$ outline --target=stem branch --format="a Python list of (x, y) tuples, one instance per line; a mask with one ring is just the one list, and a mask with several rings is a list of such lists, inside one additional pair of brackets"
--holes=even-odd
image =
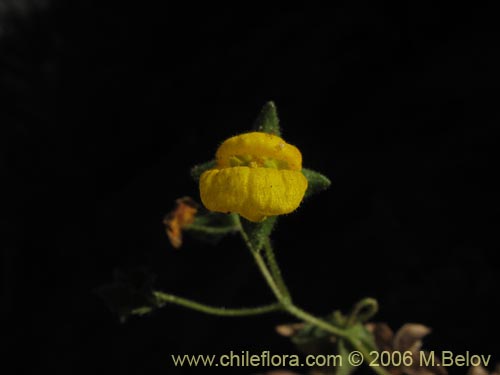
[(284, 309), (280, 303), (276, 303), (262, 306), (247, 308), (230, 309), (223, 307), (216, 307), (207, 305), (194, 301), (159, 291), (152, 292), (159, 301), (165, 302), (182, 306), (208, 314), (222, 316), (243, 316), (258, 315), (272, 312)]

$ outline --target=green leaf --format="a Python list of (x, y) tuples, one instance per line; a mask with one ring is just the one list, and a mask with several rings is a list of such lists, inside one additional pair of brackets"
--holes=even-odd
[(335, 310), (328, 316), (324, 319), (330, 322), (334, 325), (340, 327), (345, 327), (347, 322), (347, 317), (339, 310)]
[(153, 284), (155, 276), (143, 268), (135, 268), (133, 269), (118, 269), (114, 271), (114, 279), (112, 283), (97, 288), (95, 292), (102, 298), (110, 310), (119, 316), (121, 322), (125, 322), (130, 315), (143, 315), (152, 311), (160, 306), (156, 298), (153, 294)]
[(326, 338), (326, 339), (330, 339), (332, 336), (332, 334), (316, 326), (311, 323), (305, 323), (302, 329), (296, 333), (296, 335), (292, 337), (292, 341), (297, 344), (300, 343), (304, 343), (312, 341), (322, 340)]
[(306, 354), (330, 354), (334, 351), (335, 347), (331, 334), (309, 323), (304, 323), (304, 327), (293, 336), (292, 335), (291, 340), (299, 351)]
[(327, 189), (331, 184), (331, 182), (329, 178), (325, 176), (318, 172), (306, 168), (302, 168), (302, 172), (308, 181), (308, 185), (307, 189), (305, 193), (305, 197), (315, 194)]
[(361, 340), (368, 350), (371, 351), (377, 350), (377, 348), (374, 337), (373, 335), (363, 323), (357, 323), (348, 329), (350, 330), (348, 331), (352, 332), (352, 336), (357, 338)]
[(213, 244), (219, 241), (223, 237), (229, 234), (236, 233), (239, 229), (237, 223), (236, 223), (232, 214), (226, 214), (214, 212), (206, 212), (206, 213), (197, 215), (193, 223), (187, 226), (184, 230), (199, 239)]
[(258, 251), (263, 247), (265, 241), (269, 236), (273, 229), (275, 225), (277, 220), (277, 216), (271, 216), (261, 222), (257, 223), (251, 222), (241, 217), (241, 221), (243, 229), (247, 235), (253, 248), (253, 250)]
[(256, 120), (254, 124), (254, 130), (256, 131), (263, 132), (279, 136), (281, 136), (281, 132), (276, 107), (273, 101), (269, 101), (262, 107), (261, 111)]
[(216, 162), (215, 160), (211, 160), (211, 161), (206, 162), (196, 165), (192, 167), (190, 173), (192, 178), (196, 181), (198, 181), (200, 177), (203, 173), (204, 172), (215, 167), (216, 166)]

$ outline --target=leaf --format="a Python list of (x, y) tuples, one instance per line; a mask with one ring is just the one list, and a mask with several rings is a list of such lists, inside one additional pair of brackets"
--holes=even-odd
[(276, 107), (273, 101), (269, 101), (263, 106), (259, 115), (254, 123), (254, 127), (255, 131), (263, 132), (279, 136), (281, 136), (281, 131)]
[(295, 333), (296, 334), (292, 337), (292, 341), (297, 344), (298, 343), (303, 343), (312, 341), (316, 341), (326, 339), (330, 339), (330, 337), (333, 337), (331, 333), (324, 330), (310, 323), (305, 323), (301, 329)]
[(192, 178), (196, 181), (198, 181), (200, 177), (203, 173), (204, 172), (215, 167), (216, 166), (216, 162), (215, 160), (211, 160), (211, 161), (206, 162), (199, 164), (198, 164), (191, 168), (190, 173)]
[(307, 197), (320, 192), (327, 189), (331, 184), (331, 182), (329, 178), (325, 176), (318, 172), (306, 168), (302, 168), (302, 172), (308, 181), (308, 186), (304, 196)]
[(100, 287), (96, 289), (96, 293), (102, 298), (110, 310), (119, 316), (121, 322), (125, 322), (130, 315), (143, 315), (161, 306), (159, 305), (153, 293), (153, 283), (155, 276), (143, 268), (127, 269), (118, 269), (114, 271), (114, 279), (112, 283)]
[(206, 212), (205, 214), (197, 215), (193, 223), (189, 225), (184, 230), (197, 238), (213, 244), (217, 242), (226, 235), (234, 233), (239, 229), (233, 215), (214, 212)]
[(316, 355), (321, 354), (328, 354), (333, 352), (335, 348), (335, 338), (331, 334), (309, 323), (305, 323), (303, 328), (291, 337), (291, 340), (300, 352), (307, 354), (312, 354)]
[(335, 310), (328, 316), (324, 319), (330, 322), (335, 326), (341, 327), (345, 327), (345, 326), (347, 322), (347, 317), (339, 310)]
[(373, 351), (377, 350), (377, 347), (374, 336), (367, 326), (362, 323), (357, 323), (352, 326), (348, 330), (352, 332), (352, 336), (360, 339), (365, 346), (369, 351)]
[(252, 246), (253, 250), (258, 251), (263, 247), (265, 241), (269, 236), (273, 229), (275, 225), (277, 220), (277, 216), (271, 216), (261, 222), (257, 223), (251, 222), (241, 217), (241, 221), (243, 229), (247, 235)]

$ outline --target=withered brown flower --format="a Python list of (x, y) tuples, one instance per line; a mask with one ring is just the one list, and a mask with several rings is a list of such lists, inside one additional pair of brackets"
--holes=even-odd
[(183, 242), (182, 234), (182, 230), (194, 222), (196, 213), (198, 211), (196, 202), (191, 197), (183, 197), (176, 200), (176, 207), (170, 213), (166, 215), (163, 222), (166, 228), (166, 233), (172, 246), (177, 249), (181, 247)]
[(411, 352), (413, 360), (410, 366), (387, 367), (387, 369), (391, 374), (398, 375), (404, 374), (409, 375), (447, 375), (446, 369), (440, 365), (440, 359), (435, 357), (435, 366), (422, 366), (419, 359), (422, 345), (422, 338), (430, 333), (431, 329), (425, 325), (413, 323), (405, 323), (395, 334), (392, 330), (386, 323), (367, 323), (366, 326), (369, 331), (373, 333), (377, 348), (381, 351), (398, 352), (403, 353), (407, 351)]
[(497, 364), (494, 371), (490, 373), (489, 371), (482, 366), (481, 365), (477, 366), (473, 366), (468, 369), (467, 375), (500, 375), (500, 364)]

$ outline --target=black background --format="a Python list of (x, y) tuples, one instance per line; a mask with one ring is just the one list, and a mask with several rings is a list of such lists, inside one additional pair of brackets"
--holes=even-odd
[[(187, 174), (192, 165), (211, 158), (219, 142), (227, 137), (248, 130), (261, 107), (268, 100), (276, 101), (286, 140), (302, 149), (305, 166), (324, 172), (333, 181), (331, 189), (304, 202), (297, 212), (281, 219), (273, 237), (284, 274), (299, 306), (323, 315), (335, 308), (348, 309), (359, 297), (378, 297), (381, 307), (377, 319), (397, 328), (406, 322), (421, 322), (434, 328), (425, 345), (430, 349), (492, 354), (494, 362), (500, 361), (498, 337), (498, 241), (493, 219), (498, 217), (498, 167), (492, 160), (498, 116), (499, 63), (495, 13), (491, 9), (400, 4), (338, 2), (331, 8), (296, 6), (276, 7), (252, 5), (214, 9), (211, 5), (188, 4), (181, 6), (155, 2), (52, 2), (3, 2), (0, 9), (1, 113), (2, 184), (4, 188), (2, 278), (3, 339), (11, 350), (1, 365), (15, 364), (8, 373), (88, 374), (207, 373), (208, 369), (173, 368), (170, 353), (212, 354), (243, 350), (293, 353), (293, 346), (274, 332), (273, 325), (294, 320), (281, 314), (255, 318), (216, 318), (169, 305), (151, 316), (120, 324), (93, 290), (111, 281), (114, 268), (143, 266), (157, 274), (157, 288), (215, 305), (250, 305), (271, 302), (271, 297), (239, 238), (227, 238), (218, 246), (208, 246), (188, 238), (182, 250), (176, 252), (167, 241), (161, 220), (181, 195), (197, 196), (197, 187)], [(251, 374), (253, 369), (233, 368), (224, 373)], [(464, 373), (466, 369), (452, 368), (451, 373)]]

